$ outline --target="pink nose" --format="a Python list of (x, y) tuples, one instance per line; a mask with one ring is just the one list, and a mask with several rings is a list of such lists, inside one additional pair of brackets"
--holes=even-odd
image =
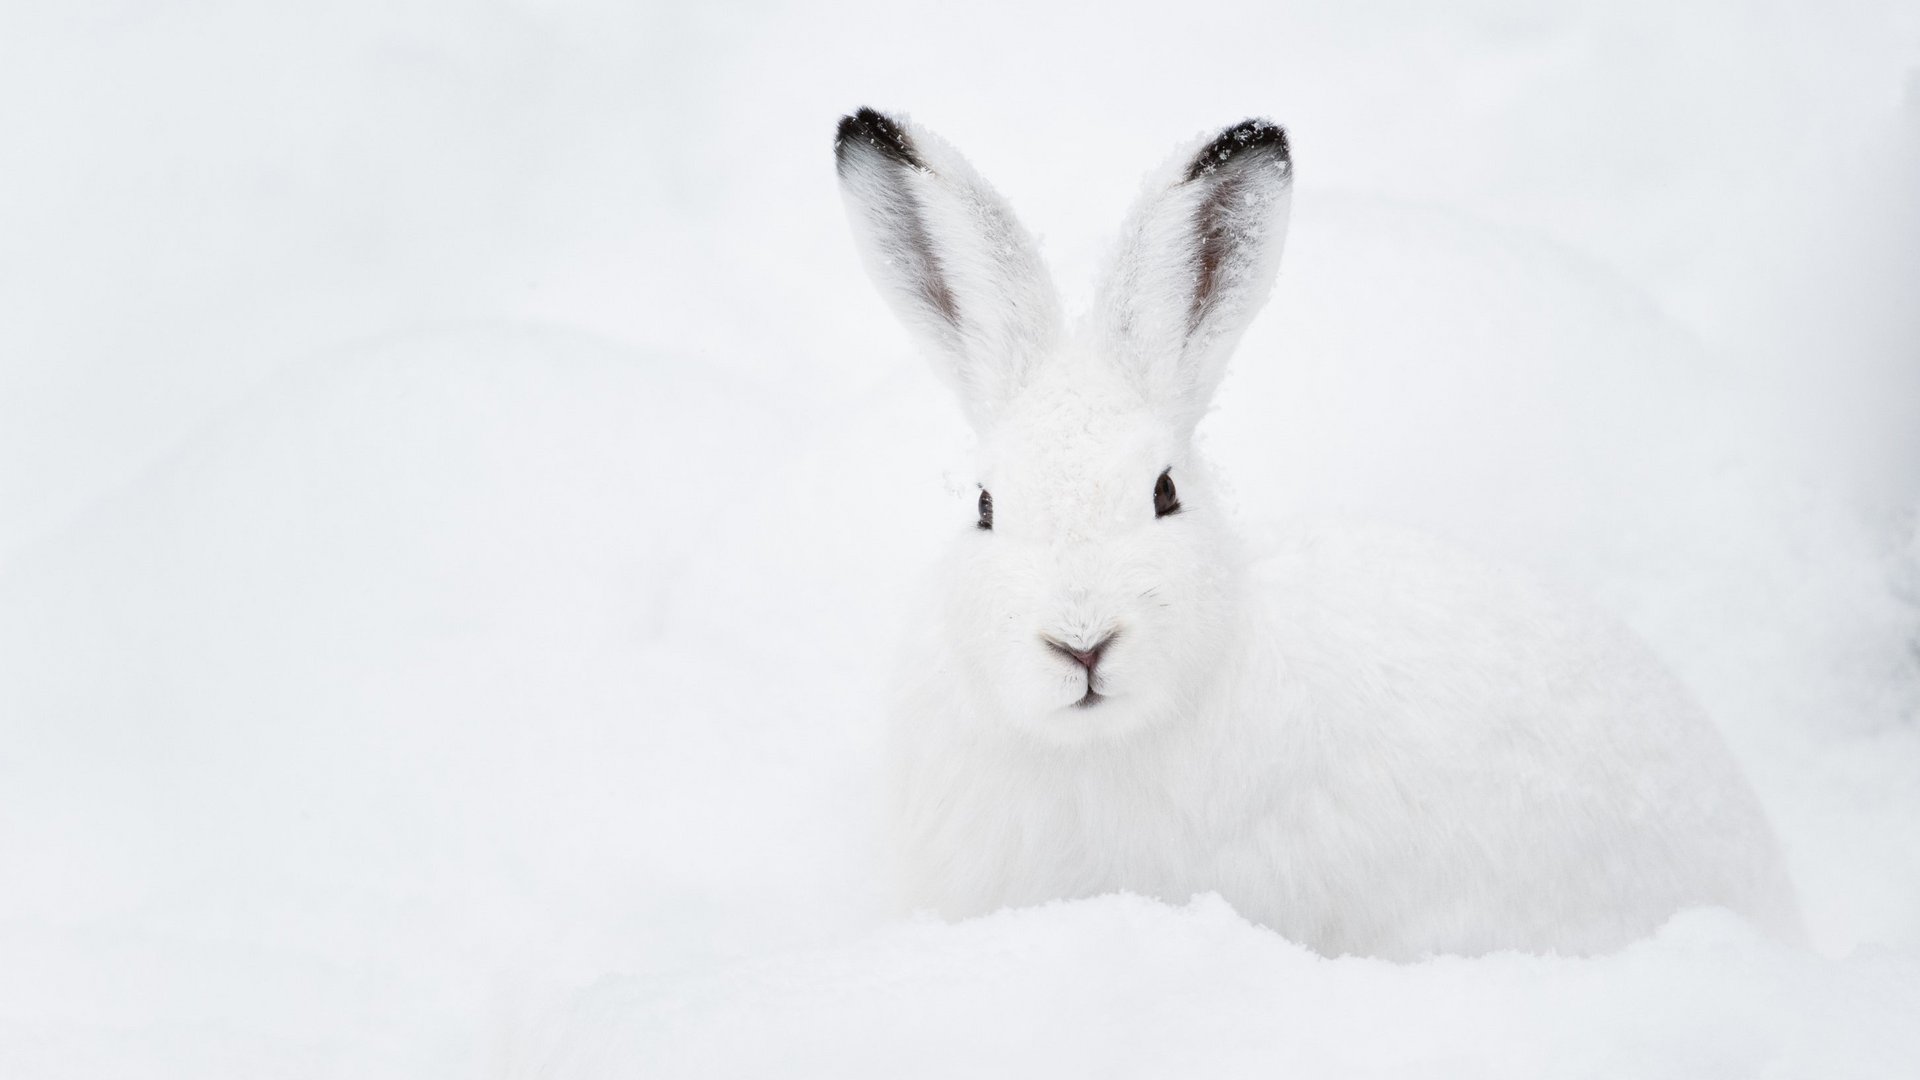
[(1100, 660), (1104, 651), (1114, 639), (1116, 634), (1110, 632), (1087, 648), (1078, 648), (1047, 635), (1042, 635), (1042, 642), (1052, 651), (1070, 659), (1082, 667), (1091, 676)]

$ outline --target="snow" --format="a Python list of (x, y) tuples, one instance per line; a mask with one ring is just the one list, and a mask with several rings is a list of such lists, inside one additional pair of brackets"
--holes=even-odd
[[(1920, 285), (1920, 12), (1911, 5), (1506, 5), (1083, 9), (986, 3), (927, 10), (416, 1), (390, 5), (13, 6), (0, 13), (0, 133), (8, 141), (0, 338), (0, 1074), (6, 1077), (814, 1075), (1913, 1075), (1920, 1049), (1920, 369), (1911, 297)], [(1709, 706), (1783, 833), (1813, 944), (1771, 944), (1724, 912), (1691, 912), (1618, 956), (1385, 962), (1314, 957), (1204, 897), (1181, 909), (1118, 896), (943, 925), (895, 918), (874, 872), (873, 794), (888, 652), (941, 537), (972, 522), (964, 425), (859, 272), (832, 181), (832, 123), (859, 103), (908, 110), (957, 144), (1039, 233), (1070, 303), (1079, 303), (1141, 174), (1197, 131), (1263, 112), (1288, 125), (1299, 183), (1281, 284), (1201, 431), (1252, 529), (1300, 513), (1378, 518), (1426, 528), (1581, 588), (1644, 634)]]
[(1014, 1070), (1025, 1075), (1262, 1076), (1296, 1070), (1316, 1075), (1510, 1077), (1565, 1075), (1900, 1075), (1920, 1056), (1920, 1037), (1910, 1020), (1920, 999), (1910, 967), (1877, 955), (1843, 965), (1759, 943), (1744, 924), (1720, 912), (1679, 916), (1657, 936), (1615, 956), (1589, 961), (1505, 954), (1473, 960), (1443, 959), (1406, 967), (1360, 958), (1325, 959), (1248, 925), (1217, 899), (1199, 899), (1180, 911), (1134, 897), (1115, 897), (996, 914), (961, 925), (907, 924), (887, 927), (850, 947), (744, 961), (687, 977), (609, 979), (594, 987), (549, 1056), (523, 1051), (544, 1077), (622, 1075), (617, 1063), (645, 1062), (655, 1076), (860, 1075), (979, 1076)]

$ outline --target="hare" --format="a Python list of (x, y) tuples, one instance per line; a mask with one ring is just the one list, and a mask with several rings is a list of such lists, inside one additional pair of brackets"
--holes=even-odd
[(1288, 222), (1293, 161), (1283, 128), (1251, 119), (1187, 145), (1146, 182), (1088, 316), (1070, 333), (1035, 245), (1003, 201), (953, 149), (923, 129), (864, 108), (840, 121), (835, 145), (841, 189), (869, 274), (958, 399), (978, 437), (978, 516), (956, 535), (928, 609), (910, 632), (890, 736), (893, 845), (905, 904), (956, 919), (1007, 907), (1125, 890), (1174, 902), (1216, 891), (1245, 916), (1319, 952), (1402, 958), (1508, 949), (1586, 954), (1623, 946), (1686, 906), (1723, 905), (1791, 934), (1797, 920), (1775, 841), (1760, 807), (1713, 728), (1682, 687), (1626, 631), (1524, 579), (1413, 537), (1363, 529), (1298, 528), (1253, 561), (1236, 539), (1192, 439), (1236, 343), (1272, 288)]

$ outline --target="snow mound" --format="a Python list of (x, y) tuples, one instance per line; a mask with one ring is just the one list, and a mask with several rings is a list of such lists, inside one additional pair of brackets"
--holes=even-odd
[(758, 958), (708, 970), (604, 980), (545, 1032), (556, 1048), (524, 1047), (520, 1075), (550, 1077), (959, 1076), (1458, 1077), (1907, 1076), (1920, 1056), (1920, 958), (1877, 953), (1836, 963), (1769, 944), (1725, 911), (1707, 909), (1679, 914), (1655, 937), (1610, 957), (1579, 959), (1508, 954), (1403, 965), (1358, 958), (1324, 959), (1246, 922), (1214, 896), (1177, 909), (1136, 897), (1114, 896), (999, 914), (955, 925), (899, 923), (841, 947)]

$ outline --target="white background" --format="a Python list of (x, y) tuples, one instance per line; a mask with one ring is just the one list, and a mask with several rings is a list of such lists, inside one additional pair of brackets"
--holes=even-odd
[[(1920, 1048), (1920, 320), (1920, 11), (1912, 3), (1031, 5), (291, 4), (10, 2), (0, 7), (0, 1067), (4, 1077), (918, 1074), (1209, 1075), (1911, 1075)], [(968, 152), (1038, 233), (1070, 300), (1083, 300), (1138, 178), (1183, 139), (1258, 113), (1289, 127), (1299, 183), (1282, 281), (1202, 432), (1248, 522), (1333, 513), (1424, 527), (1581, 588), (1644, 634), (1703, 699), (1754, 779), (1787, 845), (1815, 948), (1767, 944), (1723, 913), (1692, 913), (1620, 957), (1383, 963), (1313, 958), (1204, 899), (1186, 910), (1111, 898), (951, 926), (890, 921), (872, 865), (872, 793), (887, 654), (921, 566), (969, 518), (964, 429), (859, 272), (833, 184), (831, 129), (858, 104), (910, 112)]]

